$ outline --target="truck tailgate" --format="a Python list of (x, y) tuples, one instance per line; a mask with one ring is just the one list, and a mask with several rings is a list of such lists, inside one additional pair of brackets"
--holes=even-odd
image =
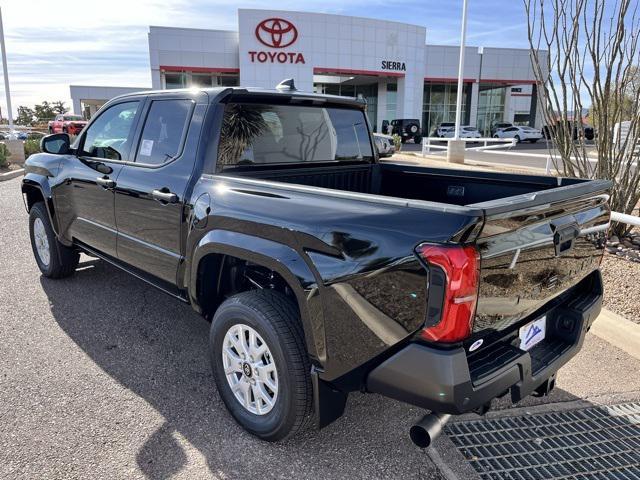
[(477, 241), (481, 257), (480, 285), (473, 333), (475, 338), (497, 331), (502, 331), (529, 317), (547, 303), (579, 282), (599, 267), (602, 256), (609, 224), (610, 211), (607, 202), (610, 182), (601, 180), (576, 183), (539, 192), (470, 205), (485, 210), (485, 221)]

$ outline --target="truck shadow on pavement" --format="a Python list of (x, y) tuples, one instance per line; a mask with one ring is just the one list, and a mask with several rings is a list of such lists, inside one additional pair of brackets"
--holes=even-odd
[[(230, 478), (258, 477), (319, 478), (380, 478), (384, 477), (441, 478), (427, 456), (410, 442), (407, 429), (424, 411), (379, 396), (352, 394), (344, 417), (321, 431), (312, 430), (285, 443), (269, 444), (258, 440), (242, 430), (227, 412), (219, 397), (211, 374), (207, 353), (208, 323), (185, 305), (137, 279), (102, 261), (91, 260), (82, 263), (74, 276), (63, 280), (51, 280), (41, 276), (41, 284), (48, 297), (55, 321), (78, 346), (104, 371), (120, 384), (141, 397), (163, 416), (164, 421), (148, 439), (135, 439), (143, 445), (136, 454), (135, 460), (140, 470), (149, 478), (166, 478), (183, 471), (190, 473), (194, 462), (202, 461), (193, 453), (193, 447), (205, 458), (209, 472), (194, 472), (195, 476), (208, 476)], [(138, 424), (119, 426), (135, 437), (137, 425), (146, 423), (144, 418), (137, 418)], [(113, 389), (114, 385), (106, 384), (105, 390)]]
[[(74, 276), (63, 280), (40, 279), (55, 320), (68, 336), (105, 372), (117, 382), (146, 401), (164, 418), (151, 435), (134, 443), (144, 444), (134, 456), (140, 472), (149, 478), (167, 478), (179, 473), (192, 477), (241, 478), (252, 476), (263, 478), (415, 478), (442, 479), (441, 475), (425, 453), (412, 444), (407, 430), (425, 411), (376, 395), (351, 394), (344, 417), (321, 431), (313, 429), (284, 443), (271, 444), (258, 440), (241, 429), (227, 412), (217, 392), (210, 369), (207, 350), (209, 323), (184, 304), (105, 262), (91, 259), (82, 263)], [(548, 399), (526, 399), (527, 404), (567, 401), (577, 397), (557, 388)], [(113, 426), (125, 430), (128, 436), (147, 435), (137, 425), (158, 421), (153, 414), (150, 420), (136, 417), (136, 424)], [(209, 472), (194, 471), (199, 460), (193, 449), (204, 457)], [(496, 405), (505, 409), (510, 402), (502, 398)], [(105, 391), (113, 390), (115, 385), (105, 384)]]

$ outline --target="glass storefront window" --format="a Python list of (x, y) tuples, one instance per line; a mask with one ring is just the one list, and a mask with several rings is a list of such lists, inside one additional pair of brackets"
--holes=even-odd
[(482, 85), (481, 83), (480, 88), (478, 106), (477, 122), (476, 126), (484, 137), (490, 136), (491, 132), (491, 127), (494, 122), (502, 121), (504, 116), (505, 95), (506, 87), (501, 86), (497, 87), (494, 85), (488, 84)]
[(212, 78), (211, 74), (192, 73), (191, 86), (196, 87), (212, 87)]
[[(440, 84), (434, 83), (425, 83), (424, 87), (423, 104), (423, 116), (422, 121), (423, 131), (425, 135), (432, 136), (440, 123), (445, 122), (455, 122), (457, 94), (457, 84), (453, 83)], [(462, 117), (465, 118), (466, 112), (467, 92), (465, 87), (463, 94), (462, 105)]]
[(218, 85), (223, 86), (238, 86), (239, 84), (239, 77), (237, 76), (219, 76), (218, 79)]
[(183, 71), (178, 73), (164, 73), (165, 83), (165, 88), (168, 89), (186, 88), (186, 75)]
[(386, 114), (384, 120), (390, 121), (396, 119), (397, 103), (397, 84), (393, 83), (387, 83), (386, 110)]

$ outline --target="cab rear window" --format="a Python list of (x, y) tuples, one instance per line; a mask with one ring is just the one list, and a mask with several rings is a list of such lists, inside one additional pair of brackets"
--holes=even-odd
[(229, 103), (225, 108), (218, 153), (218, 167), (241, 165), (344, 161), (373, 160), (373, 155), (364, 111), (353, 109), (282, 105), (269, 105), (246, 103)]

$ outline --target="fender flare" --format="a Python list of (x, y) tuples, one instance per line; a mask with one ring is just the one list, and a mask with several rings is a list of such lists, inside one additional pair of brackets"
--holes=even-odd
[(198, 272), (201, 259), (210, 254), (222, 254), (245, 260), (270, 269), (282, 276), (294, 293), (297, 301), (308, 353), (314, 359), (322, 366), (326, 361), (326, 344), (322, 311), (316, 278), (307, 263), (297, 250), (287, 245), (263, 238), (233, 231), (216, 229), (209, 232), (202, 237), (195, 247), (190, 259), (190, 267), (187, 272), (189, 295), (192, 305), (198, 306), (197, 293)]
[[(60, 240), (60, 236), (58, 230), (58, 226), (54, 208), (51, 188), (46, 176), (31, 172), (26, 174), (22, 181), (21, 191), (24, 195), (28, 189), (34, 188), (38, 190), (43, 198), (52, 228), (57, 238)], [(27, 213), (31, 210), (23, 194), (23, 199)]]

